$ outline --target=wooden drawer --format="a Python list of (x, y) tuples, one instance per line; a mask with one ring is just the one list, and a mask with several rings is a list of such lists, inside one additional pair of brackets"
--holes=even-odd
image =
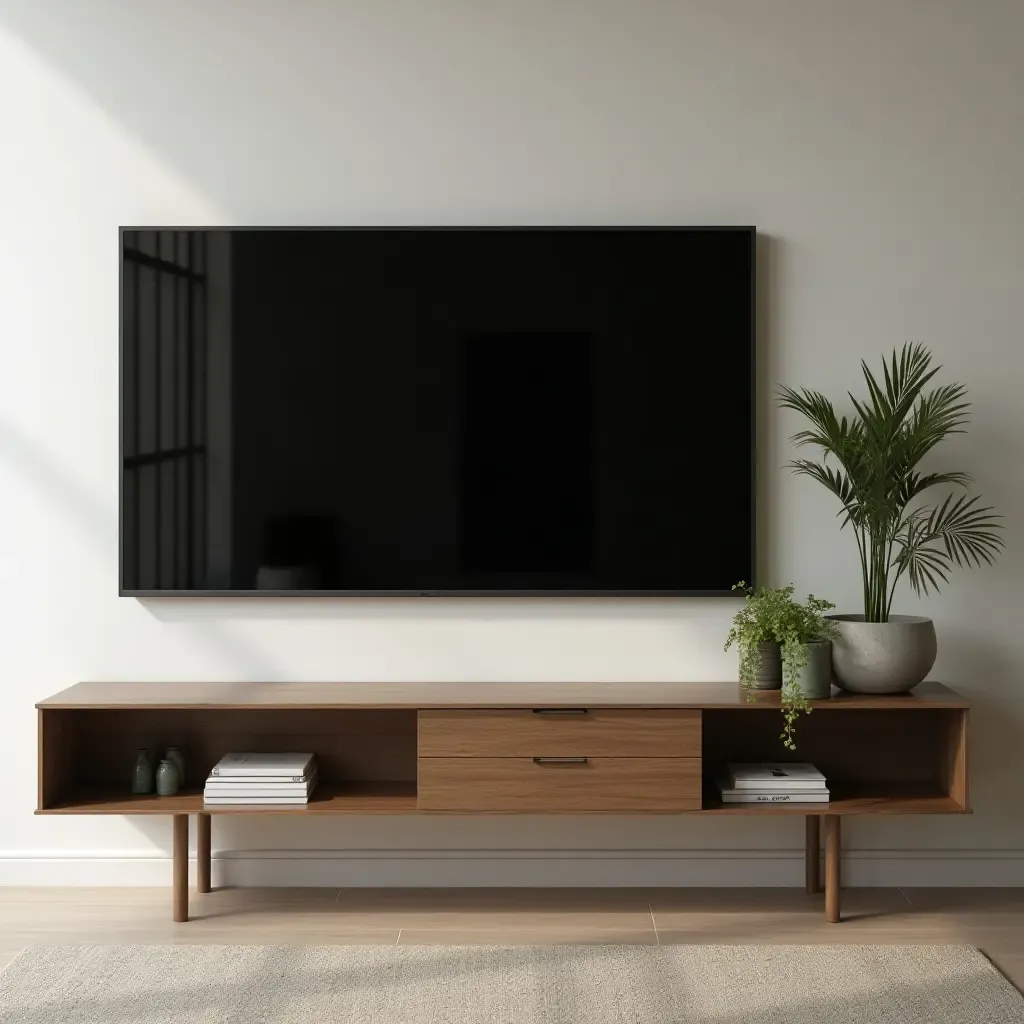
[(701, 809), (701, 758), (633, 758), (593, 757), (559, 761), (528, 758), (430, 758), (419, 760), (417, 808), (421, 811), (499, 813), (673, 813)]
[(701, 757), (701, 711), (685, 709), (599, 709), (579, 709), (573, 714), (561, 709), (515, 710), (425, 710), (419, 712), (419, 757), (523, 757), (548, 756), (626, 757)]

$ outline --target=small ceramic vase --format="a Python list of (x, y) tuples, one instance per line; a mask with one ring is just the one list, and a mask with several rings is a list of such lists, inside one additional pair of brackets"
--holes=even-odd
[(159, 796), (173, 796), (178, 792), (180, 785), (178, 770), (174, 762), (169, 759), (163, 759), (156, 771), (156, 788)]
[(148, 750), (140, 747), (137, 752), (132, 779), (131, 790), (132, 794), (149, 794), (153, 792), (154, 784), (154, 774), (152, 762)]
[(178, 772), (178, 780), (179, 786), (183, 786), (185, 782), (185, 764), (183, 756), (179, 747), (173, 746), (167, 748), (164, 758), (173, 762)]

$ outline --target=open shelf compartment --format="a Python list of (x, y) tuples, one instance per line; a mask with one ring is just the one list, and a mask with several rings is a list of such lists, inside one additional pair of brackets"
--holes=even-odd
[[(703, 711), (703, 751), (704, 791), (702, 812), (726, 814), (854, 814), (969, 813), (966, 767), (967, 709), (958, 708), (909, 708), (905, 711), (848, 709), (842, 714), (830, 713), (826, 707), (799, 717), (796, 730), (796, 751), (785, 750), (781, 745), (782, 713), (776, 708), (756, 708), (744, 714), (711, 709)], [(715, 781), (727, 762), (811, 762), (826, 776), (831, 796), (830, 803), (748, 804), (722, 804)]]
[[(37, 814), (177, 814), (204, 811), (211, 813), (338, 814), (412, 813), (416, 808), (416, 711), (409, 710), (279, 709), (41, 709), (40, 714), (40, 776)], [(319, 778), (308, 806), (203, 806), (203, 786), (210, 771), (225, 753), (234, 751), (313, 751), (317, 756)], [(180, 792), (172, 797), (131, 794), (132, 771), (138, 748), (147, 748), (154, 756), (170, 746), (179, 746), (186, 761), (186, 778)]]

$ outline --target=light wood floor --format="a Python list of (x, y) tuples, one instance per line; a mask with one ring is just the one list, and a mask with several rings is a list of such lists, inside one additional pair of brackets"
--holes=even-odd
[(823, 918), (823, 898), (792, 889), (452, 889), (436, 890), (224, 889), (202, 896), (191, 893), (191, 921), (184, 925), (170, 922), (170, 891), (158, 888), (128, 889), (0, 888), (0, 967), (26, 946), (43, 943), (523, 944), (528, 943), (865, 943), (898, 944), (965, 943), (979, 946), (1017, 987), (1024, 989), (1024, 889), (850, 889), (843, 892), (844, 922), (829, 926)]

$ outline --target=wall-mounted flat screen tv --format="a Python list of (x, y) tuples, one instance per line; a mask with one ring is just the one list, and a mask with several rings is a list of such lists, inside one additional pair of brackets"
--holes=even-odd
[(121, 228), (120, 493), (120, 592), (134, 596), (220, 594), (718, 595), (754, 573), (754, 228), (594, 228), (167, 228)]

